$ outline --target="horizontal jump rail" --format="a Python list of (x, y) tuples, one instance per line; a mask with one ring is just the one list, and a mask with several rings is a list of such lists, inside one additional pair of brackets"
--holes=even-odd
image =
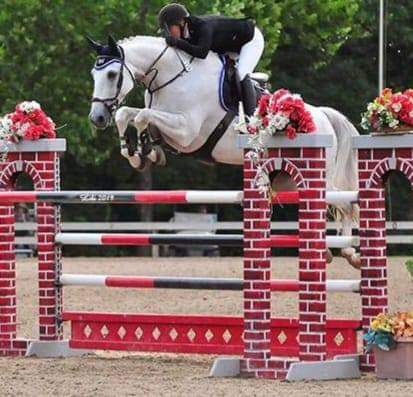
[[(63, 274), (60, 278), (60, 285), (65, 286), (99, 286), (121, 288), (134, 288), (151, 289), (155, 288), (176, 289), (209, 290), (219, 290), (242, 291), (245, 284), (243, 279), (231, 278), (208, 278), (186, 277), (151, 277), (129, 276), (91, 275), (69, 274)], [(360, 292), (360, 280), (327, 280), (326, 285), (327, 292)], [(272, 292), (299, 292), (299, 281), (288, 279), (270, 280), (270, 287)], [(257, 279), (258, 284), (263, 282)], [(318, 283), (321, 289), (322, 283)]]
[[(192, 234), (188, 233), (184, 234), (124, 234), (78, 233), (58, 233), (56, 236), (56, 243), (67, 245), (96, 245), (119, 246), (148, 246), (162, 244), (197, 245), (213, 245), (239, 247), (243, 247), (244, 243), (244, 239), (242, 234), (226, 235), (210, 235)], [(268, 243), (269, 247), (291, 247), (289, 248), (299, 247), (299, 235), (272, 235), (268, 241), (263, 240), (263, 246)], [(343, 248), (351, 246), (358, 245), (358, 238), (350, 236), (326, 236), (327, 246), (331, 248)]]
[[(8, 204), (20, 202), (32, 203), (37, 202), (45, 202), (59, 204), (69, 203), (74, 204), (129, 204), (229, 204), (241, 204), (243, 200), (243, 191), (203, 191), (179, 190), (177, 191), (6, 191), (0, 192), (0, 204)], [(353, 202), (358, 202), (358, 192), (354, 191), (328, 191), (326, 194), (326, 199), (329, 204), (335, 204)], [(278, 204), (291, 204), (298, 203), (299, 199), (299, 192), (277, 192), (274, 196), (272, 202)]]

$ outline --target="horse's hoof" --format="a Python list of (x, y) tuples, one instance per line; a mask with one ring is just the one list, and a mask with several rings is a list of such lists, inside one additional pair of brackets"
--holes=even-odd
[(135, 168), (138, 172), (142, 173), (146, 171), (151, 165), (151, 160), (146, 157), (142, 159), (140, 166)]
[(328, 264), (332, 263), (333, 259), (333, 255), (330, 249), (327, 249), (326, 252), (326, 263)]
[(164, 150), (159, 146), (154, 146), (153, 150), (155, 151), (156, 155), (156, 159), (155, 164), (159, 166), (166, 166), (166, 156)]
[(347, 259), (348, 261), (351, 266), (358, 270), (362, 269), (361, 268), (361, 259), (359, 254), (355, 254), (348, 258)]
[(349, 248), (342, 250), (342, 255), (352, 267), (359, 270), (361, 267), (361, 260), (360, 255), (356, 253), (354, 249), (347, 249)]

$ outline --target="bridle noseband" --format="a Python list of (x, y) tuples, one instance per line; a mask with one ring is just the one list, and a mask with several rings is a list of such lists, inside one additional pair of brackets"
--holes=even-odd
[[(125, 61), (124, 51), (122, 47), (118, 46), (120, 53), (120, 57), (102, 55), (97, 57), (94, 70), (102, 70), (111, 64), (115, 63), (119, 63), (121, 67), (117, 83), (117, 88), (116, 93), (113, 97), (107, 98), (92, 97), (91, 102), (97, 102), (103, 104), (111, 115), (122, 105), (123, 101), (119, 101), (119, 96), (122, 88), (124, 77), (124, 68), (128, 72), (132, 80), (134, 89), (141, 82), (150, 74), (153, 72), (154, 74), (148, 85), (145, 87), (150, 95), (149, 109), (151, 106), (154, 93), (169, 85), (178, 78), (190, 70), (189, 65), (184, 62), (177, 52), (177, 54), (180, 62), (183, 68), (177, 75), (163, 84), (153, 89), (152, 86), (156, 79), (159, 73), (158, 69), (155, 68), (156, 65), (168, 50), (169, 46), (167, 44), (165, 47), (150, 66), (141, 79), (137, 81), (133, 73), (127, 65)], [(193, 56), (189, 63), (190, 64), (193, 60)]]

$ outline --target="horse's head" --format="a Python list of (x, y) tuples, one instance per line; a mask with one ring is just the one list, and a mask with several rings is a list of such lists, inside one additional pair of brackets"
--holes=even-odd
[(97, 54), (96, 62), (91, 72), (94, 82), (94, 88), (90, 114), (89, 117), (92, 123), (98, 128), (103, 129), (109, 126), (112, 120), (113, 113), (114, 113), (130, 91), (134, 88), (135, 82), (134, 74), (126, 63), (123, 50), (110, 35), (107, 45), (103, 45), (89, 38), (88, 41)]

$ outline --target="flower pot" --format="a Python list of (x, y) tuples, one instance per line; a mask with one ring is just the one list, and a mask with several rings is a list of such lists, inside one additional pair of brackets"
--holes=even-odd
[(388, 351), (384, 351), (375, 346), (373, 349), (375, 355), (376, 365), (376, 372), (377, 378), (384, 379), (394, 379), (413, 380), (413, 338), (402, 338), (397, 341), (397, 345), (395, 349)]
[(403, 125), (404, 126), (400, 126), (395, 129), (389, 127), (385, 127), (381, 128), (378, 130), (373, 132), (371, 135), (401, 135), (411, 133), (413, 133), (413, 126)]

